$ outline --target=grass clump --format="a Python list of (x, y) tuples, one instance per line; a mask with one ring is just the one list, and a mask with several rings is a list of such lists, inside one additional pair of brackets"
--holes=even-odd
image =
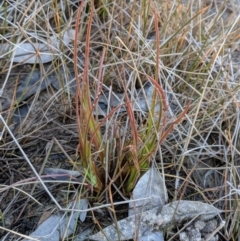
[[(162, 143), (172, 129), (174, 124), (180, 122), (187, 110), (173, 123), (165, 131), (166, 123), (167, 101), (164, 91), (158, 82), (154, 78), (147, 76), (155, 88), (149, 108), (150, 111), (146, 120), (140, 120), (146, 123), (139, 127), (136, 122), (133, 109), (134, 98), (128, 97), (128, 83), (122, 79), (122, 87), (125, 93), (126, 103), (127, 121), (130, 127), (127, 134), (129, 136), (127, 141), (125, 136), (118, 138), (114, 132), (104, 136), (101, 134), (100, 125), (108, 124), (114, 118), (118, 108), (110, 113), (99, 124), (93, 107), (97, 106), (99, 96), (102, 90), (103, 79), (102, 75), (104, 60), (106, 60), (105, 54), (107, 50), (103, 48), (100, 64), (97, 77), (97, 94), (92, 105), (91, 98), (91, 94), (89, 86), (89, 67), (87, 63), (89, 63), (91, 32), (91, 28), (93, 21), (93, 16), (94, 6), (92, 6), (88, 22), (88, 26), (86, 32), (85, 59), (85, 64), (83, 73), (81, 77), (76, 79), (78, 88), (76, 98), (76, 108), (79, 136), (79, 149), (80, 155), (86, 174), (87, 180), (99, 191), (106, 187), (104, 184), (111, 182), (120, 178), (124, 193), (129, 195), (141, 174), (147, 170), (157, 150), (158, 145)], [(122, 147), (116, 154), (108, 150), (113, 148), (110, 143), (114, 143), (118, 146), (121, 142)], [(130, 50), (121, 39), (120, 42), (126, 49), (126, 55), (131, 55), (135, 53), (136, 49)], [(83, 2), (79, 8), (77, 18), (77, 28), (84, 4)], [(158, 70), (159, 56), (159, 52), (157, 49), (156, 64)], [(136, 63), (132, 60), (133, 68), (135, 68), (136, 75), (138, 75)], [(158, 32), (157, 15), (156, 16), (155, 23), (157, 34)], [(76, 63), (75, 66), (75, 73), (78, 77), (78, 71)], [(77, 52), (74, 53), (75, 64), (77, 61)], [(156, 105), (161, 106), (156, 114)], [(77, 41), (75, 41), (75, 50), (77, 50)], [(156, 45), (159, 45), (159, 38), (157, 38)], [(108, 125), (105, 130), (110, 133)], [(113, 158), (117, 164), (112, 164)], [(143, 90), (143, 83), (139, 80)], [(145, 23), (146, 16), (142, 19)], [(111, 101), (107, 104), (111, 107)], [(131, 33), (127, 32), (129, 38)], [(158, 78), (158, 73), (155, 74)], [(106, 158), (108, 161), (106, 164)]]

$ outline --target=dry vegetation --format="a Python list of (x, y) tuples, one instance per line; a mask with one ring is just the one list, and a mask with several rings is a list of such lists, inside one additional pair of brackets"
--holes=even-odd
[[(134, 0), (81, 0), (5, 0), (0, 3), (0, 44), (12, 44), (24, 41), (48, 41), (51, 35), (58, 39), (60, 48), (51, 63), (14, 63), (11, 51), (6, 54), (0, 53), (0, 80), (3, 94), (13, 99), (8, 109), (1, 111), (0, 174), (0, 216), (1, 220), (0, 237), (4, 240), (17, 240), (21, 234), (29, 234), (37, 225), (42, 213), (66, 207), (69, 201), (81, 197), (88, 197), (91, 207), (112, 203), (111, 209), (100, 209), (89, 213), (88, 225), (92, 223), (92, 216), (98, 229), (125, 215), (113, 202), (127, 200), (140, 175), (153, 163), (165, 177), (169, 201), (180, 199), (189, 200), (199, 200), (214, 205), (224, 211), (222, 217), (226, 222), (225, 227), (219, 231), (220, 240), (237, 240), (239, 236), (239, 149), (239, 106), (239, 54), (240, 12), (238, 3), (234, 1), (190, 1)], [(40, 91), (17, 105), (15, 101), (16, 87), (23, 80), (27, 73), (31, 73), (38, 69), (43, 76), (55, 73), (59, 82), (72, 75), (76, 77), (77, 90), (74, 96), (69, 91), (57, 90), (52, 86)], [(118, 93), (125, 93), (126, 112), (119, 112), (120, 107), (109, 109), (105, 116), (97, 116), (95, 107), (99, 101), (99, 94), (107, 91)], [(133, 110), (135, 89), (143, 89), (145, 82), (150, 82), (155, 88), (154, 97), (148, 113)], [(82, 181), (48, 181), (42, 177), (44, 167), (51, 167), (77, 170), (83, 177)], [(13, 114), (18, 106), (30, 102), (27, 116), (19, 122), (14, 121)], [(74, 40), (65, 45), (61, 34), (70, 29), (75, 29)], [(166, 240), (170, 240), (173, 230), (166, 230)], [(162, 108), (156, 113), (153, 107), (160, 102)], [(6, 97), (1, 97), (2, 104)]]

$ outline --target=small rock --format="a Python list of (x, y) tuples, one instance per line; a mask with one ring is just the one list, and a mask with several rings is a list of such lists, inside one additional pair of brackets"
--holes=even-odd
[(217, 220), (213, 219), (209, 221), (204, 221), (198, 220), (193, 223), (189, 226), (187, 227), (185, 231), (180, 233), (179, 236), (180, 241), (202, 241), (206, 240), (213, 241), (217, 241), (219, 240), (219, 236), (217, 234), (215, 235), (209, 239), (208, 239), (212, 233), (214, 231), (215, 231), (218, 225), (218, 224)]
[(200, 230), (204, 230), (202, 229), (206, 226), (206, 222), (200, 221), (201, 220), (197, 221), (194, 223), (194, 227), (199, 229)]
[(189, 230), (188, 234), (189, 238), (189, 241), (201, 241), (202, 239), (201, 240), (201, 235), (200, 230), (196, 228), (191, 228), (193, 229)]
[(207, 222), (206, 221), (206, 225), (202, 231), (205, 233), (211, 233), (216, 230), (216, 229), (218, 225), (217, 220), (213, 219), (214, 220), (211, 220)]
[(181, 232), (179, 235), (179, 237), (180, 241), (189, 241), (188, 235), (187, 232)]

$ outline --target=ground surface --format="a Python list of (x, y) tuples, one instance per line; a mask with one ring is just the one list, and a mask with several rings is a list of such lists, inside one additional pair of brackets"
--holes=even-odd
[[(158, 80), (165, 92), (173, 95), (170, 99), (178, 111), (169, 116), (169, 122), (174, 121), (190, 100), (191, 107), (186, 117), (172, 130), (153, 157), (161, 172), (165, 174), (167, 188), (170, 201), (179, 199), (203, 201), (225, 211), (222, 217), (227, 223), (212, 240), (236, 240), (239, 235), (238, 193), (239, 181), (239, 83), (240, 72), (239, 45), (239, 5), (234, 1), (186, 1), (185, 5), (172, 1), (168, 3), (162, 0), (157, 9), (161, 44), (159, 68), (156, 72), (155, 44), (156, 38), (154, 23), (154, 6), (147, 17), (147, 31), (143, 31), (143, 5), (136, 3), (136, 8), (127, 1), (115, 2), (114, 7), (110, 4), (109, 16), (104, 20), (100, 12), (95, 12), (91, 35), (89, 67), (89, 74), (91, 93), (95, 92), (104, 47), (106, 47), (106, 57), (104, 65), (104, 84), (116, 93), (123, 93), (126, 86), (133, 90), (140, 88), (141, 84), (148, 81), (147, 74), (155, 78), (159, 73)], [(48, 64), (32, 64), (20, 63), (11, 65), (9, 56), (0, 59), (1, 63), (0, 87), (5, 85), (1, 100), (3, 106), (8, 100), (7, 108), (1, 108), (1, 114), (14, 136), (14, 140), (1, 122), (0, 125), (1, 134), (0, 151), (0, 211), (1, 225), (9, 231), (0, 229), (0, 240), (17, 240), (18, 235), (12, 234), (10, 230), (28, 235), (37, 227), (42, 216), (50, 213), (59, 213), (58, 209), (37, 179), (32, 169), (17, 144), (19, 144), (35, 169), (44, 179), (43, 169), (48, 167), (72, 170), (74, 165), (81, 167), (78, 148), (79, 138), (75, 96), (67, 91), (57, 89), (52, 85), (48, 85), (44, 90), (40, 90), (18, 103), (14, 102), (18, 87), (32, 70), (36, 70), (43, 74), (45, 69), (64, 70), (66, 75), (56, 74), (56, 78), (60, 83), (73, 69), (74, 47), (72, 43), (60, 49), (64, 53)], [(104, 190), (97, 200), (93, 197), (89, 187), (83, 191), (80, 184), (65, 182), (53, 178), (54, 182), (46, 181), (47, 186), (56, 200), (64, 207), (80, 193), (83, 197), (87, 196), (92, 207), (109, 202), (109, 193)], [(33, 6), (39, 7), (37, 31), (48, 33), (43, 12), (50, 14), (48, 24), (57, 28), (59, 16), (74, 29), (79, 4), (69, 0), (65, 9), (59, 9), (49, 1), (44, 9), (30, 0), (29, 14), (35, 11)], [(18, 36), (26, 40), (26, 33), (35, 29), (30, 25), (23, 25), (26, 29), (24, 34), (16, 27), (26, 3), (6, 1), (7, 6), (13, 6), (13, 10), (7, 12), (9, 28), (1, 28), (1, 43)], [(102, 133), (110, 138), (113, 133), (118, 133), (116, 138), (108, 139), (116, 143), (116, 153), (124, 141), (132, 138), (127, 114), (124, 112), (109, 120), (108, 124), (101, 127)], [(94, 232), (114, 222), (114, 213), (104, 208), (93, 212), (88, 212), (87, 221), (79, 225), (79, 229), (84, 229), (94, 224)], [(90, 12), (86, 6), (86, 12), (81, 21), (82, 27), (78, 37), (79, 74), (83, 73), (87, 37), (85, 21)], [(180, 232), (181, 226), (166, 231), (166, 240), (186, 240), (199, 224), (193, 223), (188, 229)], [(127, 214), (127, 205), (116, 207), (117, 219), (124, 218)], [(140, 128), (147, 121), (141, 114), (135, 113), (136, 122)], [(114, 201), (122, 201), (123, 197), (112, 187)], [(135, 15), (138, 11), (142, 13), (140, 23)], [(97, 118), (99, 122), (107, 120), (102, 116)], [(5, 16), (0, 11), (2, 23)], [(122, 129), (128, 129), (128, 133), (123, 134)], [(106, 126), (110, 126), (109, 130), (115, 130), (108, 133)], [(117, 188), (122, 188), (118, 179)], [(202, 13), (193, 18), (198, 11)], [(118, 160), (116, 156), (109, 161)], [(150, 1), (153, 7), (156, 2)], [(215, 225), (211, 232), (217, 229)], [(154, 44), (149, 41), (152, 37)]]

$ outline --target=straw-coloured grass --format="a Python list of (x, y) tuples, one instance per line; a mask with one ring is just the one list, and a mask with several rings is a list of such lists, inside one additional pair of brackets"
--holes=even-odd
[[(5, 103), (6, 97), (10, 100), (8, 108), (0, 112), (6, 123), (1, 123), (1, 176), (0, 188), (2, 195), (0, 201), (1, 212), (0, 217), (6, 228), (21, 233), (33, 230), (16, 227), (20, 220), (43, 200), (39, 193), (49, 191), (50, 200), (62, 210), (68, 201), (78, 197), (88, 197), (91, 205), (102, 203), (111, 203), (110, 216), (116, 220), (114, 203), (118, 198), (127, 199), (139, 178), (152, 163), (156, 164), (165, 178), (170, 200), (184, 199), (199, 200), (212, 204), (225, 211), (222, 218), (226, 220), (226, 226), (218, 232), (222, 240), (236, 240), (239, 235), (238, 192), (239, 174), (239, 35), (239, 7), (234, 2), (200, 1), (159, 1), (155, 0), (127, 1), (110, 0), (62, 1), (17, 1), (0, 2), (0, 44), (10, 44), (11, 49), (4, 55), (0, 46), (1, 75), (0, 80), (3, 93), (0, 103)], [(59, 48), (51, 62), (30, 64), (13, 62), (12, 49), (21, 41), (48, 43), (53, 36), (58, 40)], [(74, 95), (67, 86), (57, 89), (51, 85), (18, 103), (16, 99), (17, 88), (26, 75), (38, 71), (45, 77), (55, 73), (59, 86), (63, 86), (65, 80), (72, 81), (77, 89)], [(44, 168), (49, 166), (78, 170), (83, 178), (82, 184), (67, 182), (55, 181), (58, 192), (54, 191), (53, 184), (40, 183)], [(146, 99), (146, 84), (151, 85), (154, 90), (146, 112), (134, 109), (136, 105), (136, 91), (141, 91)], [(20, 123), (14, 121), (14, 111), (27, 102), (29, 105), (28, 113)], [(98, 106), (104, 93), (108, 102), (105, 116), (98, 115)], [(69, 45), (63, 42), (63, 33), (70, 29), (75, 30), (75, 34)], [(111, 108), (113, 96), (122, 93), (124, 103)], [(64, 190), (65, 199), (60, 199), (58, 191)], [(103, 225), (97, 218), (101, 219), (101, 215), (97, 213), (95, 222)], [(169, 230), (166, 235), (169, 241), (171, 234)], [(22, 205), (18, 204), (19, 200), (24, 200)], [(23, 156), (25, 152), (29, 162)]]

